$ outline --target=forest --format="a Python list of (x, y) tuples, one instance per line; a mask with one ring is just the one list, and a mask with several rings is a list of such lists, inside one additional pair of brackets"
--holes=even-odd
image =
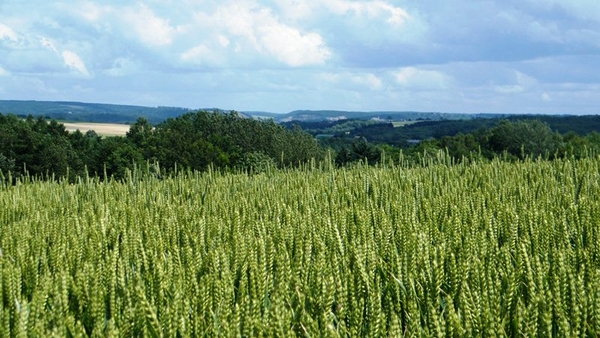
[[(407, 125), (402, 128), (394, 128), (385, 124), (379, 124), (356, 129), (343, 135), (319, 139), (322, 144), (336, 151), (336, 162), (341, 165), (367, 158), (372, 163), (379, 162), (383, 154), (396, 159), (400, 151), (414, 161), (442, 150), (457, 162), (465, 158), (489, 160), (497, 158), (513, 161), (540, 157), (544, 159), (564, 158), (573, 156), (579, 158), (598, 153), (600, 149), (600, 134), (592, 129), (580, 130), (579, 133), (571, 130), (562, 134), (553, 130), (549, 124), (538, 119), (509, 120), (505, 119), (486, 119), (473, 124), (462, 121), (442, 122), (423, 122), (426, 126), (415, 124)], [(396, 138), (386, 134), (386, 130), (391, 132)], [(424, 137), (411, 139), (408, 137)]]
[(12, 115), (0, 115), (0, 169), (5, 176), (10, 172), (13, 178), (24, 174), (39, 177), (67, 177), (90, 176), (123, 178), (126, 171), (138, 166), (159, 163), (163, 172), (173, 172), (176, 168), (202, 171), (211, 166), (232, 171), (263, 167), (270, 164), (274, 167), (294, 166), (314, 158), (322, 158), (324, 152), (312, 136), (297, 128), (288, 130), (271, 122), (265, 122), (239, 117), (236, 112), (220, 113), (198, 111), (184, 114), (153, 125), (141, 117), (133, 124), (125, 137), (109, 137), (97, 135), (94, 131), (69, 133), (62, 124), (54, 120), (47, 121), (43, 116), (22, 118)]

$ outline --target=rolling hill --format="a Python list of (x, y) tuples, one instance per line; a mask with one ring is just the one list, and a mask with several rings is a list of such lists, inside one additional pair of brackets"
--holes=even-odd
[[(178, 107), (147, 107), (143, 106), (77, 102), (67, 101), (48, 101), (0, 100), (0, 113), (22, 116), (32, 115), (36, 116), (41, 115), (47, 118), (73, 122), (118, 123), (132, 123), (140, 116), (144, 116), (153, 124), (160, 122), (171, 117), (176, 117), (193, 109)], [(282, 122), (299, 121), (303, 122), (336, 121), (350, 119), (357, 119), (362, 120), (377, 119), (389, 121), (424, 120), (450, 120), (469, 119), (477, 117), (497, 117), (502, 115), (482, 114), (455, 114), (435, 112), (389, 111), (364, 111), (320, 110), (297, 110), (284, 114), (260, 111), (241, 111), (241, 115), (261, 119), (272, 119), (276, 122)], [(215, 111), (221, 109), (215, 108), (198, 108), (202, 110)]]

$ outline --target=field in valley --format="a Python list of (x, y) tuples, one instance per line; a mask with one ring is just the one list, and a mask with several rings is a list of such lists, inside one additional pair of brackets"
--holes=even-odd
[(65, 122), (64, 125), (66, 130), (73, 132), (79, 130), (85, 134), (89, 130), (94, 130), (98, 135), (109, 136), (124, 136), (129, 131), (130, 125), (122, 124), (100, 123), (78, 123), (71, 123)]
[(332, 169), (327, 166), (257, 174), (184, 173), (160, 180), (132, 175), (126, 183), (82, 179), (79, 183), (57, 182), (26, 182), (0, 188), (0, 336), (264, 336), (440, 336), (600, 336), (600, 159), (452, 164), (440, 157), (438, 163), (416, 168), (389, 166)]

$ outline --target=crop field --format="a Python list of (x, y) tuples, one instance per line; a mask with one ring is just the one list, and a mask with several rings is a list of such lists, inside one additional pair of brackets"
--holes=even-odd
[(88, 123), (90, 122), (82, 123), (63, 123), (66, 130), (73, 132), (79, 130), (85, 134), (89, 130), (94, 130), (98, 135), (109, 136), (124, 136), (130, 130), (130, 125), (123, 124), (101, 123)]
[(600, 336), (600, 158), (577, 160), (471, 163), (447, 165), (443, 159), (420, 168), (388, 165), (332, 169), (325, 166), (256, 174), (185, 173), (161, 179), (131, 177), (124, 183), (82, 179), (80, 183), (34, 181), (0, 186), (0, 336), (108, 336), (198, 337), (205, 336), (276, 336), (280, 337), (417, 336), (456, 337), (487, 336)]
[(396, 128), (405, 126), (417, 123), (420, 121), (395, 121), (393, 122), (392, 123), (393, 127)]

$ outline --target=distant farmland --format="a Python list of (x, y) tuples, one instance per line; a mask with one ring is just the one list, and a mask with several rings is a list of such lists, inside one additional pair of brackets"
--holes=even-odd
[(392, 124), (394, 128), (402, 127), (408, 125), (414, 124), (420, 121), (393, 121)]
[(129, 131), (130, 125), (122, 124), (100, 123), (63, 123), (67, 131), (73, 132), (79, 129), (82, 133), (86, 133), (89, 130), (94, 130), (98, 135), (109, 136), (123, 136)]

